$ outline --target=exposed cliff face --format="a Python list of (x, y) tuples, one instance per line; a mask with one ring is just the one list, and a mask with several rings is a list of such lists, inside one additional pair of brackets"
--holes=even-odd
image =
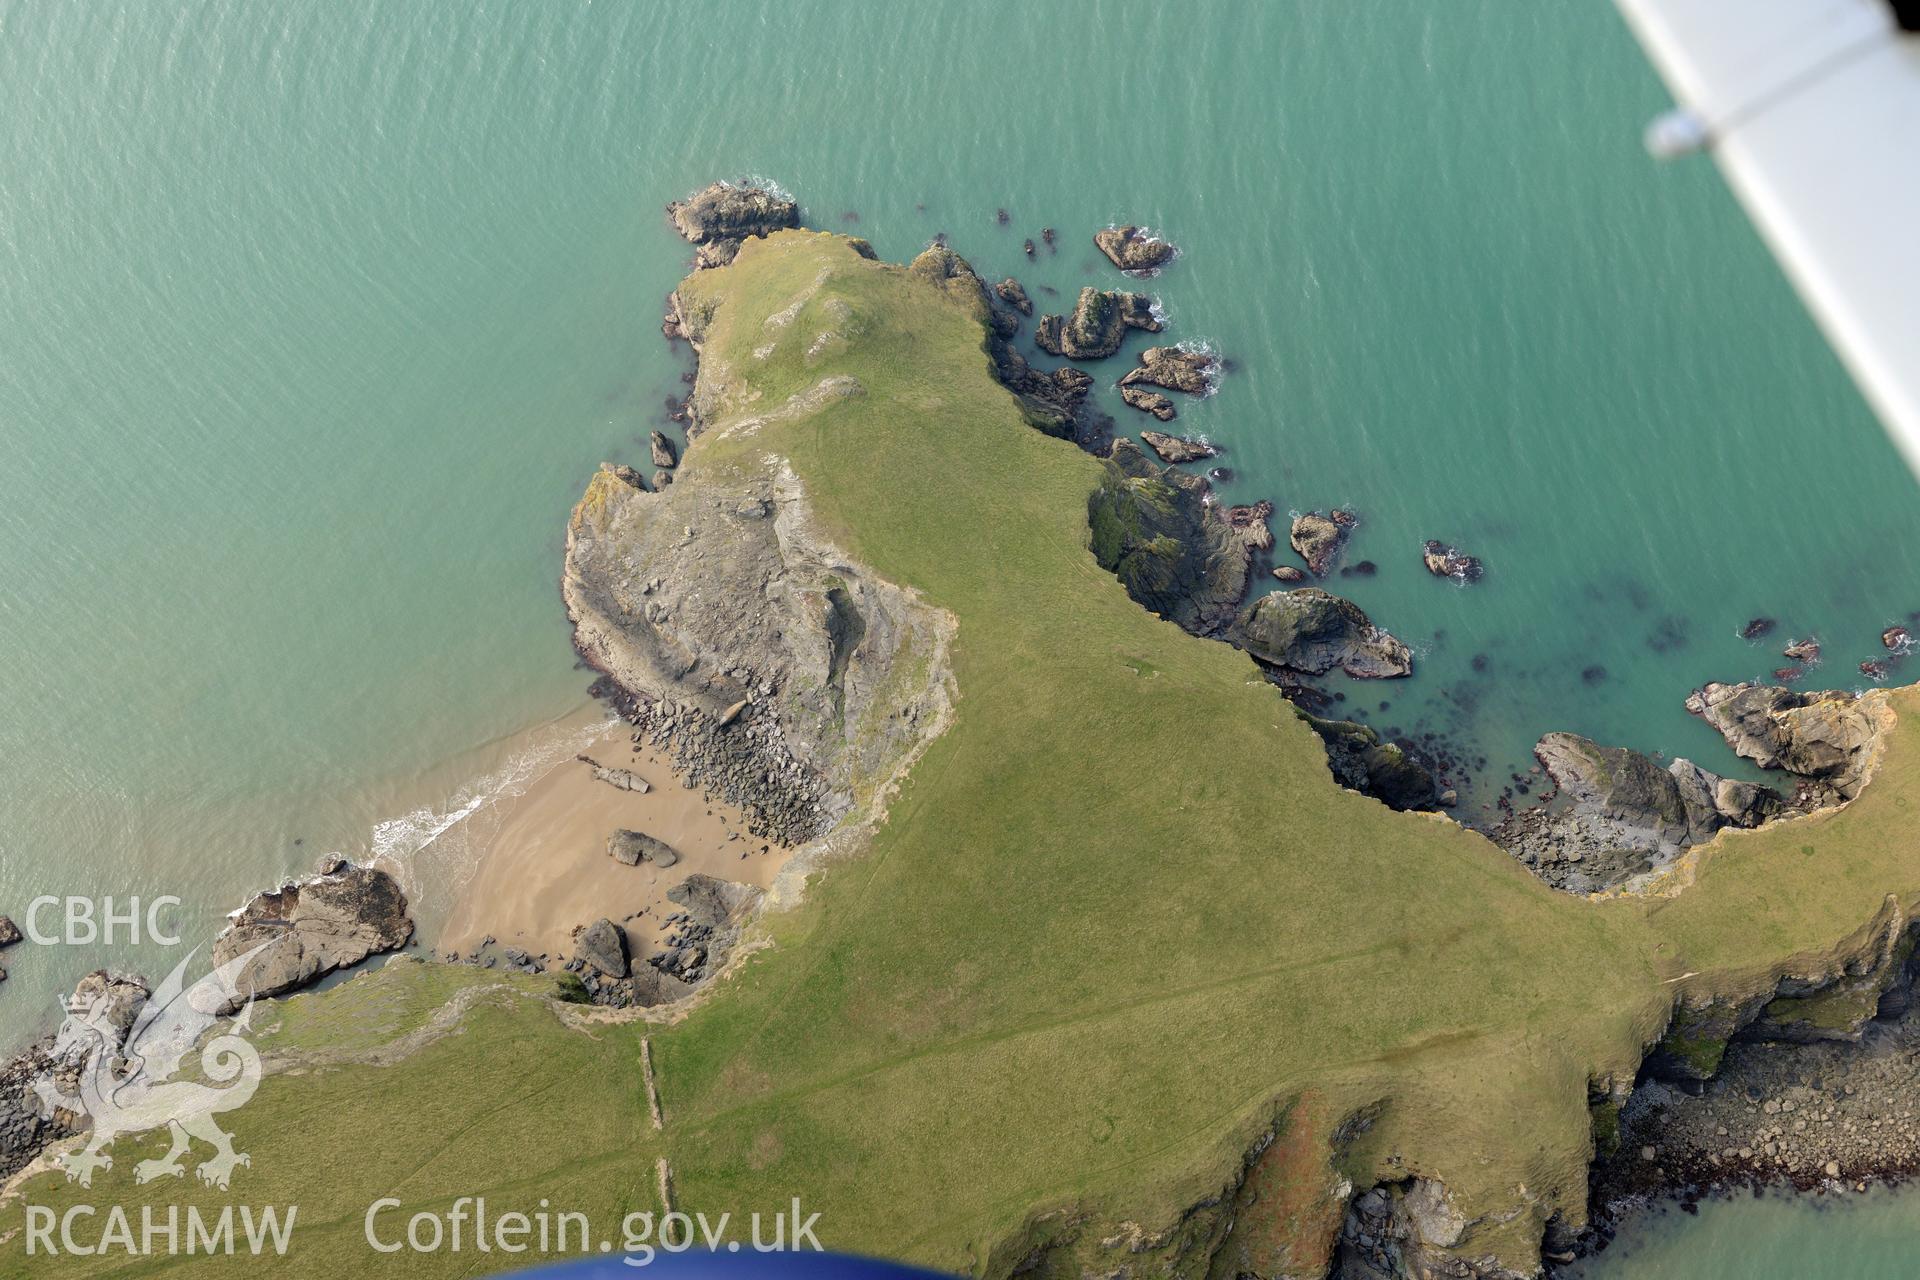
[(595, 476), (569, 522), (563, 593), (581, 654), (634, 698), (640, 714), (670, 722), (677, 762), (745, 810), (758, 829), (793, 844), (815, 839), (863, 800), (946, 705), (944, 676), (951, 623), (904, 591), (875, 577), (828, 541), (813, 524), (799, 480), (777, 462), (763, 473), (699, 470), (697, 444), (682, 480), (660, 493), (644, 493), (605, 468)]

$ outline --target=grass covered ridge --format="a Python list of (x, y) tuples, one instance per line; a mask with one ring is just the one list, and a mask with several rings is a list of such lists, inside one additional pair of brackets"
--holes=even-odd
[[(802, 907), (764, 922), (770, 941), (688, 1017), (650, 1031), (666, 1127), (652, 1131), (638, 1064), (643, 1025), (571, 1022), (536, 993), (489, 995), (445, 1034), (393, 1065), (327, 1064), (273, 1077), (229, 1123), (255, 1158), (231, 1198), (303, 1206), (287, 1274), (352, 1278), (396, 1269), (360, 1242), (360, 1215), (382, 1194), (441, 1209), (462, 1193), (523, 1210), (541, 1198), (609, 1220), (626, 1208), (656, 1209), (654, 1159), (670, 1159), (679, 1208), (743, 1214), (801, 1197), (829, 1244), (965, 1271), (1002, 1272), (1049, 1241), (1055, 1268), (1200, 1265), (1214, 1247), (1308, 1272), (1324, 1260), (1341, 1183), (1438, 1177), (1472, 1225), (1461, 1251), (1530, 1263), (1550, 1212), (1581, 1220), (1592, 1140), (1589, 1081), (1629, 1077), (1675, 1003), (1768, 990), (1781, 973), (1822, 972), (1866, 940), (1889, 893), (1909, 916), (1920, 899), (1920, 836), (1905, 809), (1920, 788), (1920, 717), (1904, 716), (1876, 782), (1848, 809), (1754, 833), (1727, 832), (1703, 854), (1691, 886), (1671, 899), (1587, 901), (1554, 893), (1487, 841), (1439, 817), (1399, 814), (1330, 782), (1320, 741), (1237, 650), (1193, 637), (1141, 610), (1090, 552), (1089, 503), (1103, 464), (1032, 429), (989, 375), (979, 318), (954, 288), (860, 256), (839, 236), (792, 231), (747, 244), (734, 265), (689, 279), (681, 296), (707, 315), (703, 377), (724, 379), (716, 420), (690, 451), (680, 484), (711, 468), (794, 467), (823, 526), (869, 567), (956, 616), (956, 721), (915, 766), (864, 855), (818, 874)], [(384, 1007), (393, 1031), (493, 975), (404, 964), (283, 1006), (288, 1052), (359, 1032)], [(74, 1274), (239, 1274), (249, 1262), (76, 1263)], [(182, 1185), (133, 1189), (127, 1151), (107, 1184), (119, 1203), (229, 1200)], [(470, 1254), (408, 1260), (407, 1275), (468, 1275), (528, 1261)], [(1186, 1210), (1224, 1192), (1241, 1198), (1225, 1245)], [(865, 394), (814, 398), (808, 413), (771, 414), (828, 377), (857, 378)], [(0, 1248), (0, 1275), (62, 1275), (61, 1266), (19, 1257), (19, 1238)], [(43, 1177), (25, 1199), (60, 1206), (87, 1194)], [(1110, 1249), (1168, 1232), (1159, 1254)], [(1238, 1192), (1248, 1148), (1275, 1135)], [(21, 1225), (19, 1201), (0, 1209), (0, 1235)], [(728, 423), (758, 412), (761, 426), (729, 435)]]

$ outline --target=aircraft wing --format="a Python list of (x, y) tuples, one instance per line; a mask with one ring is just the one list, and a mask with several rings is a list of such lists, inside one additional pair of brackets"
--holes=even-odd
[(1882, 0), (1615, 0), (1685, 112), (1649, 129), (1649, 147), (1660, 151), (1694, 140), (1710, 148), (1739, 198), (1918, 475), (1920, 471), (1920, 35), (1901, 31), (1902, 22), (1920, 23), (1920, 4)]

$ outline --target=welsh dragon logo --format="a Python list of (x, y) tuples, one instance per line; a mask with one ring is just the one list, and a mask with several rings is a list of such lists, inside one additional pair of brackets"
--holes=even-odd
[[(196, 1170), (201, 1183), (226, 1191), (236, 1168), (251, 1163), (213, 1117), (240, 1108), (253, 1097), (263, 1073), (259, 1053), (244, 1037), (251, 1027), (252, 995), (236, 990), (240, 973), (268, 942), (222, 965), (189, 987), (183, 982), (192, 954), (180, 963), (141, 1008), (124, 1037), (110, 1017), (110, 1000), (106, 996), (61, 1005), (67, 1012), (53, 1051), (58, 1062), (79, 1064), (77, 1095), (67, 1092), (52, 1071), (36, 1079), (34, 1089), (44, 1104), (87, 1116), (92, 1128), (86, 1148), (58, 1160), (68, 1179), (89, 1188), (96, 1170), (111, 1170), (114, 1162), (106, 1150), (120, 1137), (169, 1128), (172, 1146), (163, 1157), (141, 1161), (134, 1168), (135, 1181), (142, 1184), (164, 1176), (182, 1177), (195, 1138), (215, 1150)], [(200, 1080), (173, 1080), (196, 1045)], [(224, 1022), (218, 1034), (200, 1046), (203, 1036)]]

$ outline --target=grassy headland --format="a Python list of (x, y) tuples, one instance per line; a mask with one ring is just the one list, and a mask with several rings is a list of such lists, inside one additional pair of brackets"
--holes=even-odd
[[(1594, 1093), (1631, 1077), (1679, 998), (1693, 1003), (1769, 992), (1780, 974), (1826, 972), (1871, 946), (1875, 914), (1920, 904), (1920, 835), (1907, 810), (1920, 784), (1920, 716), (1903, 716), (1875, 782), (1847, 809), (1715, 840), (1673, 897), (1592, 901), (1556, 894), (1480, 836), (1438, 817), (1398, 814), (1330, 782), (1321, 742), (1238, 650), (1191, 636), (1138, 607), (1089, 551), (1088, 494), (1102, 481), (1100, 462), (1031, 428), (989, 372), (980, 317), (964, 291), (860, 256), (843, 237), (792, 231), (746, 244), (734, 265), (693, 276), (681, 296), (710, 314), (702, 379), (725, 379), (679, 483), (790, 462), (821, 525), (869, 568), (955, 616), (956, 720), (915, 766), (863, 853), (817, 873), (802, 907), (765, 918), (763, 947), (689, 1014), (666, 1025), (572, 1021), (531, 993), (499, 990), (394, 1063), (355, 1063), (347, 1050), (395, 1040), (467, 988), (502, 986), (497, 975), (406, 963), (277, 1008), (282, 1027), (262, 1047), (307, 1067), (274, 1075), (230, 1123), (254, 1158), (229, 1197), (177, 1183), (134, 1188), (127, 1167), (163, 1139), (123, 1140), (118, 1167), (89, 1193), (46, 1175), (24, 1188), (32, 1203), (299, 1203), (300, 1224), (284, 1275), (469, 1275), (529, 1260), (469, 1254), (395, 1260), (371, 1253), (360, 1236), (366, 1205), (392, 1195), (410, 1212), (482, 1193), (501, 1211), (550, 1202), (610, 1222), (629, 1209), (657, 1209), (655, 1159), (670, 1160), (677, 1207), (743, 1215), (801, 1199), (829, 1244), (964, 1271), (1002, 1273), (1049, 1244), (1045, 1267), (1204, 1273), (1235, 1203), (1232, 1249), (1274, 1273), (1320, 1273), (1344, 1188), (1423, 1177), (1443, 1182), (1466, 1225), (1455, 1251), (1530, 1267), (1547, 1217), (1583, 1220)], [(0, 1249), (0, 1274), (240, 1275), (251, 1260), (24, 1259), (18, 1235)], [(666, 1127), (652, 1129), (639, 1066), (641, 1033), (650, 1033)], [(770, 413), (831, 376), (856, 378), (865, 392)], [(0, 1234), (22, 1226), (19, 1199), (0, 1210)], [(756, 412), (762, 425), (729, 435), (727, 423)]]

